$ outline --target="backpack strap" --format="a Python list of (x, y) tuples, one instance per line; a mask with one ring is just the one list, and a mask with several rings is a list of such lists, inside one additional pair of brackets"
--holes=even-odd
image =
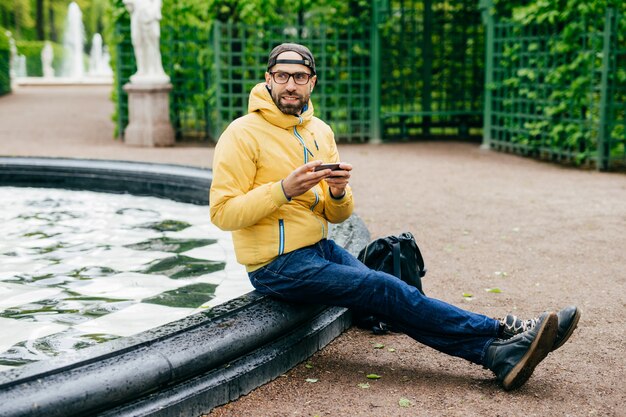
[(400, 249), (400, 243), (396, 241), (392, 244), (393, 260), (393, 275), (400, 279), (401, 279), (401, 270)]

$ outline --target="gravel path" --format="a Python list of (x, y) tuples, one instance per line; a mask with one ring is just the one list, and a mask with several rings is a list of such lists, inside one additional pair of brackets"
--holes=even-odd
[[(490, 372), (460, 359), (445, 356), (400, 334), (377, 336), (352, 328), (308, 361), (235, 402), (214, 410), (210, 416), (473, 416), (492, 415), (515, 416), (625, 416), (626, 388), (623, 378), (626, 367), (626, 328), (624, 320), (626, 301), (624, 249), (626, 245), (626, 175), (571, 169), (480, 149), (476, 144), (424, 142), (380, 145), (340, 145), (342, 159), (354, 165), (353, 184), (357, 213), (364, 219), (374, 237), (409, 231), (415, 233), (429, 270), (424, 283), (428, 295), (494, 317), (511, 312), (526, 317), (574, 303), (584, 310), (578, 329), (566, 345), (543, 361), (525, 387), (507, 394), (498, 387)], [(131, 148), (114, 139), (109, 87), (79, 87), (67, 88), (25, 87), (8, 96), (0, 97), (0, 155), (52, 156), (149, 161), (211, 167), (212, 147), (186, 144), (166, 149)], [(370, 372), (382, 376), (377, 380), (365, 379)], [(462, 296), (463, 292), (473, 294), (471, 301)], [(497, 286), (502, 293), (485, 292)]]

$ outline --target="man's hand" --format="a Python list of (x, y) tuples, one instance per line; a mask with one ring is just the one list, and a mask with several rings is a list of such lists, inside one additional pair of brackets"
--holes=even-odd
[(340, 170), (333, 171), (328, 169), (315, 172), (314, 169), (317, 166), (322, 164), (322, 161), (313, 161), (299, 167), (292, 172), (288, 177), (283, 180), (282, 184), (286, 197), (290, 199), (305, 193), (316, 185), (325, 178), (329, 185), (333, 196), (340, 197), (344, 194), (350, 175), (349, 171), (352, 170), (352, 165), (345, 163), (341, 163)]
[(351, 164), (341, 162), (339, 168), (339, 170), (331, 171), (328, 177), (324, 178), (329, 185), (332, 196), (336, 198), (341, 198), (345, 193), (345, 189), (348, 185), (351, 174), (352, 166)]

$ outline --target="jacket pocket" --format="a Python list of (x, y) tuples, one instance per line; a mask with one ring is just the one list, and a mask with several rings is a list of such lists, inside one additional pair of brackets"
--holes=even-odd
[(278, 223), (279, 232), (278, 241), (279, 239), (278, 246), (278, 255), (282, 255), (284, 253), (285, 247), (285, 233), (284, 220), (279, 218)]

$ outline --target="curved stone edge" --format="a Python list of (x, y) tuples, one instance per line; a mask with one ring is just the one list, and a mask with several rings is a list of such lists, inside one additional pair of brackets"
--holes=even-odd
[[(179, 415), (187, 410), (198, 414), (235, 399), (290, 369), (336, 337), (351, 324), (347, 309), (316, 306), (297, 306), (267, 298), (252, 292), (205, 313), (201, 313), (128, 338), (124, 338), (78, 352), (0, 373), (0, 415), (65, 416), (90, 414), (115, 415)], [(184, 166), (114, 161), (65, 159), (61, 158), (0, 158), (0, 185), (66, 188), (162, 197), (195, 204), (208, 204), (208, 191), (212, 176), (209, 170)], [(348, 221), (331, 227), (331, 236), (355, 255), (369, 240), (369, 232), (360, 218), (353, 216)]]
[(24, 187), (62, 188), (76, 190), (86, 190), (113, 193), (124, 193), (142, 196), (151, 196), (165, 198), (177, 201), (207, 206), (210, 183), (212, 179), (212, 171), (205, 169), (176, 165), (120, 161), (56, 158), (0, 157), (0, 185), (8, 185)]
[(196, 416), (207, 413), (214, 408), (232, 401), (281, 375), (303, 361), (328, 344), (351, 325), (351, 315), (345, 308), (326, 308), (318, 315), (304, 325), (299, 327), (280, 338), (218, 368), (138, 400), (107, 411), (99, 415), (103, 417), (126, 416), (143, 416), (178, 417), (183, 415)]

